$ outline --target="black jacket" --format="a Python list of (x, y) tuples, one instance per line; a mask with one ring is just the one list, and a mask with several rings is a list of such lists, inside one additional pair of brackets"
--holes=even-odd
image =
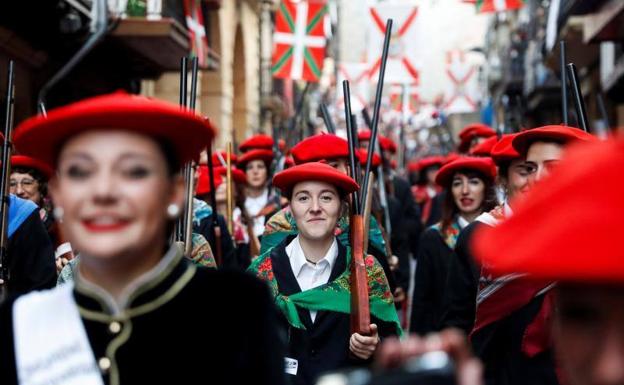
[[(352, 357), (349, 350), (350, 328), (350, 315), (329, 311), (319, 311), (313, 324), (308, 310), (299, 308), (299, 315), (306, 328), (305, 330), (291, 327), (284, 316), (280, 317), (281, 323), (288, 332), (288, 346), (286, 356), (298, 361), (297, 376), (287, 375), (293, 384), (309, 385), (314, 384), (316, 377), (325, 372), (337, 370), (347, 367), (365, 365), (369, 362)], [(290, 264), (289, 258), (285, 251), (285, 247), (295, 236), (289, 236), (273, 250), (270, 257), (280, 293), (287, 295), (292, 295), (301, 291)], [(330, 275), (329, 282), (335, 280), (346, 268), (346, 249), (338, 242), (339, 253)], [(370, 322), (377, 323), (380, 337), (396, 334), (394, 325), (372, 318)]]
[(441, 329), (441, 319), (447, 304), (447, 296), (446, 287), (449, 265), (455, 257), (454, 253), (444, 241), (439, 231), (433, 228), (429, 228), (422, 234), (417, 259), (417, 265), (414, 280), (414, 285), (410, 331), (423, 335)]
[[(109, 331), (109, 326), (114, 320), (102, 299), (95, 293), (76, 282), (74, 296), (81, 312), (82, 319), (96, 362), (114, 350), (111, 360), (118, 370), (120, 384), (251, 384), (278, 385), (284, 382), (283, 340), (278, 333), (274, 306), (265, 285), (254, 278), (243, 273), (218, 271), (195, 266), (180, 256), (171, 263), (171, 271), (167, 270), (140, 287), (127, 308), (136, 314), (129, 315), (125, 310), (118, 319), (122, 327), (117, 333)], [(17, 384), (13, 343), (12, 310), (13, 299), (0, 306), (0, 384), (7, 385)], [(104, 384), (111, 383), (112, 370), (103, 372)], [(49, 325), (51, 334), (64, 325)]]
[(467, 335), (472, 330), (475, 320), (476, 301), (480, 272), (480, 268), (474, 260), (470, 245), (475, 229), (486, 225), (480, 222), (476, 221), (466, 226), (460, 233), (455, 248), (455, 257), (450, 263), (446, 290), (448, 297), (448, 306), (442, 317), (442, 327), (455, 327), (463, 330)]

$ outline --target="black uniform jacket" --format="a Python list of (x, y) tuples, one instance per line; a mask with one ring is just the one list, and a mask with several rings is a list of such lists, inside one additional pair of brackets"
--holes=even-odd
[[(306, 328), (305, 330), (296, 328), (289, 325), (285, 317), (280, 317), (282, 324), (288, 331), (288, 346), (286, 356), (298, 361), (298, 370), (296, 376), (288, 375), (291, 384), (309, 385), (314, 384), (317, 377), (324, 372), (337, 370), (345, 367), (366, 365), (369, 361), (364, 361), (351, 356), (349, 348), (350, 330), (350, 315), (331, 311), (318, 311), (313, 324), (308, 310), (299, 308), (299, 316)], [(289, 236), (271, 251), (271, 258), (274, 274), (278, 284), (279, 292), (285, 295), (292, 295), (301, 291), (290, 264), (289, 258), (284, 249), (295, 236)], [(329, 282), (334, 281), (346, 268), (346, 248), (338, 242), (339, 253), (331, 272)], [(371, 322), (377, 324), (380, 337), (396, 334), (394, 326), (390, 324), (371, 317)]]
[(446, 244), (438, 230), (434, 228), (428, 228), (422, 235), (420, 242), (414, 281), (413, 301), (410, 327), (410, 331), (423, 335), (441, 329), (441, 318), (447, 306), (447, 293), (446, 289), (449, 265), (455, 257), (454, 251)]
[(448, 297), (448, 307), (442, 317), (442, 327), (453, 327), (461, 329), (467, 334), (472, 330), (475, 320), (476, 301), (480, 272), (480, 268), (474, 259), (470, 245), (475, 229), (487, 225), (478, 221), (474, 221), (464, 228), (460, 233), (455, 246), (455, 252), (456, 256), (450, 263), (446, 290)]
[[(268, 385), (282, 384), (284, 379), (283, 341), (277, 333), (275, 308), (265, 286), (255, 278), (243, 273), (218, 271), (194, 266), (179, 252), (173, 252), (174, 256), (166, 264), (166, 268), (160, 270), (138, 285), (129, 298), (127, 306), (113, 314), (110, 297), (99, 293), (77, 276), (74, 295), (96, 362), (105, 357), (111, 360), (111, 368), (101, 370), (105, 384), (262, 384)], [(0, 383), (4, 385), (17, 384), (13, 346), (12, 305), (14, 301), (10, 300), (0, 307)], [(50, 325), (50, 334), (64, 325)]]
[(15, 231), (9, 239), (7, 252), (9, 259), (9, 268), (10, 272), (8, 290), (10, 294), (22, 294), (34, 290), (40, 290), (54, 287), (57, 279), (54, 255), (54, 247), (45, 227), (39, 216), (39, 210), (34, 210)]

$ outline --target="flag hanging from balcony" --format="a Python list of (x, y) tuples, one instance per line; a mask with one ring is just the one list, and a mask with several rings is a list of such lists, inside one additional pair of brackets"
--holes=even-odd
[(318, 82), (321, 75), (325, 53), (326, 40), (325, 21), (327, 14), (327, 6), (326, 1), (282, 0), (276, 15), (275, 31), (273, 36), (274, 44), (272, 63), (272, 72), (274, 77)]
[(188, 29), (191, 55), (198, 57), (198, 63), (200, 67), (207, 67), (208, 63), (208, 45), (200, 0), (184, 0), (183, 3), (186, 24)]
[(478, 12), (483, 13), (497, 12), (518, 9), (524, 6), (525, 0), (476, 0), (475, 3)]

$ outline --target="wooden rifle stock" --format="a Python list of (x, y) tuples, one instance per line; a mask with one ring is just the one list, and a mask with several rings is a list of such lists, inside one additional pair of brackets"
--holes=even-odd
[(351, 334), (356, 333), (363, 335), (370, 335), (370, 310), (367, 274), (364, 259), (363, 246), (364, 224), (362, 215), (353, 215), (350, 222), (351, 234), (351, 250), (352, 254), (351, 267), (351, 279), (350, 283), (351, 295)]

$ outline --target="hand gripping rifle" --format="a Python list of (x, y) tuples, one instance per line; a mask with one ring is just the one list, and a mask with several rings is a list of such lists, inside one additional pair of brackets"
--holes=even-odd
[(7, 88), (5, 107), (5, 124), (3, 132), (4, 138), (2, 145), (2, 159), (0, 179), (0, 195), (1, 199), (0, 206), (0, 278), (2, 282), (0, 285), (0, 301), (6, 299), (7, 287), (10, 283), (10, 279), (8, 247), (8, 210), (9, 196), (8, 185), (10, 173), (11, 142), (12, 136), (14, 103), (15, 99), (14, 68), (14, 63), (11, 59), (8, 69)]

